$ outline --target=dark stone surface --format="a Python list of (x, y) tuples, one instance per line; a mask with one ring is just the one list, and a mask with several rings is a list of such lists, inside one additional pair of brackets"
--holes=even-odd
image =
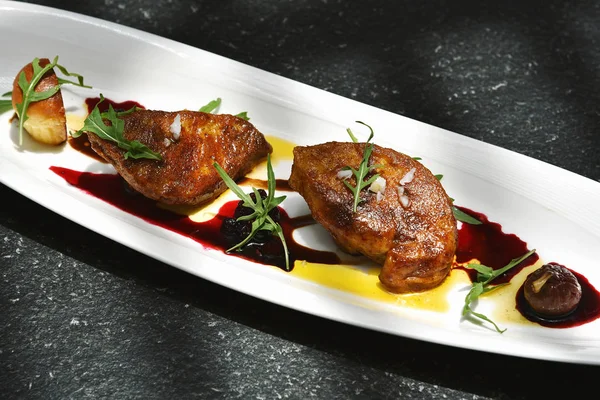
[[(599, 367), (537, 361), (457, 349), (382, 334), (313, 317), (245, 296), (184, 273), (139, 254), (74, 224), (0, 185), (0, 388), (2, 398), (64, 399), (69, 398), (157, 399), (202, 398), (303, 398), (523, 399), (577, 395), (596, 388)], [(69, 1), (31, 1), (109, 20), (180, 41), (356, 100), (525, 154), (600, 181), (600, 138), (596, 132), (600, 121), (600, 3), (593, 1), (363, 1), (189, 1), (108, 0), (95, 2)]]

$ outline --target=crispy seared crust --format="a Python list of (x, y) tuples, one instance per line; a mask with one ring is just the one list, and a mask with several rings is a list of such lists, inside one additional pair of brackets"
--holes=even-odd
[[(187, 111), (173, 112), (139, 110), (124, 117), (124, 137), (129, 140), (137, 140), (162, 155), (162, 160), (124, 158), (125, 151), (112, 142), (101, 139), (93, 133), (87, 133), (93, 149), (116, 168), (118, 173), (137, 191), (150, 198), (166, 204), (187, 205), (198, 205), (212, 200), (226, 190), (226, 186), (213, 166), (215, 160), (235, 180), (242, 177), (249, 172), (268, 154), (272, 152), (272, 148), (261, 133), (248, 121), (231, 115)], [(175, 139), (169, 128), (179, 113), (181, 121), (181, 130), (179, 139)]]
[[(65, 109), (61, 92), (60, 90), (48, 99), (30, 103), (26, 112), (28, 118), (24, 123), (24, 128), (36, 141), (47, 144), (53, 145), (57, 145), (66, 141), (67, 137)], [(12, 101), (13, 107), (16, 111), (16, 104), (22, 103), (23, 99), (23, 94), (18, 82), (21, 71), (25, 72), (26, 80), (31, 81), (33, 74), (33, 68), (30, 62), (17, 74), (13, 82)], [(51, 88), (58, 84), (58, 79), (53, 69), (46, 72), (35, 88), (35, 92), (42, 92)], [(40, 66), (44, 67), (51, 62), (46, 57), (40, 60)]]
[[(353, 194), (337, 176), (338, 171), (348, 165), (358, 168), (363, 156), (364, 143), (348, 143), (331, 142), (312, 146), (296, 147), (289, 185), (304, 197), (315, 219), (327, 229), (341, 248), (350, 253), (362, 254), (383, 265), (379, 278), (383, 285), (392, 292), (403, 293), (422, 291), (438, 286), (449, 273), (457, 246), (458, 234), (451, 201), (435, 176), (425, 167), (410, 157), (390, 149), (375, 145), (369, 165), (384, 164), (377, 171), (386, 181), (386, 188), (382, 199), (377, 202), (377, 196), (366, 189), (361, 192), (361, 202), (356, 213), (352, 212)], [(405, 208), (401, 205), (398, 190), (399, 182), (414, 166), (416, 170), (414, 179), (405, 185), (405, 192), (411, 203)], [(355, 186), (355, 177), (348, 180)]]

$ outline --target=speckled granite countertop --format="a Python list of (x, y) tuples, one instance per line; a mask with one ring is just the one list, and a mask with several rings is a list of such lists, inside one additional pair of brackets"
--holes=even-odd
[[(596, 392), (599, 367), (544, 362), (469, 351), (391, 336), (313, 317), (252, 298), (199, 279), (141, 255), (58, 216), (0, 184), (0, 388), (1, 398), (75, 399), (296, 398), (528, 399)], [(595, 180), (600, 180), (600, 111), (600, 3), (593, 1), (378, 1), (194, 1), (107, 0), (94, 2), (70, 1), (31, 1), (105, 19), (164, 36), (328, 91), (535, 157)]]

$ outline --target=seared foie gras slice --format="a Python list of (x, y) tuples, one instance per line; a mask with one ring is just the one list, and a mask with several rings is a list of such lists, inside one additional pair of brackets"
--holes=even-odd
[[(382, 284), (391, 292), (404, 293), (423, 291), (438, 286), (449, 274), (457, 245), (458, 234), (451, 201), (438, 180), (428, 169), (410, 157), (391, 149), (374, 146), (369, 165), (382, 164), (376, 171), (385, 181), (385, 190), (379, 196), (366, 188), (360, 194), (362, 201), (354, 214), (353, 209), (353, 193), (346, 187), (338, 173), (347, 165), (358, 168), (363, 157), (365, 143), (348, 143), (331, 142), (312, 146), (296, 147), (289, 184), (291, 188), (300, 193), (306, 201), (315, 220), (326, 228), (340, 247), (351, 254), (360, 253), (383, 265), (379, 278)], [(355, 177), (347, 178), (355, 186)]]
[(189, 111), (170, 112), (146, 110), (138, 110), (122, 117), (124, 121), (124, 137), (128, 140), (137, 140), (161, 155), (162, 160), (124, 158), (125, 151), (121, 149), (113, 142), (101, 139), (93, 133), (88, 133), (89, 140), (94, 150), (115, 167), (117, 171), (131, 187), (145, 196), (166, 204), (194, 206), (207, 202), (215, 198), (228, 188), (212, 165), (216, 160), (234, 180), (242, 177), (253, 169), (267, 154), (272, 152), (272, 148), (261, 133), (249, 122), (233, 115), (217, 114)]

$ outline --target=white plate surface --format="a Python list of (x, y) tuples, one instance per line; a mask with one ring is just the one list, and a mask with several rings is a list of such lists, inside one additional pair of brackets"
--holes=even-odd
[[(432, 126), (381, 110), (179, 43), (112, 23), (58, 10), (18, 3), (0, 1), (0, 37), (12, 39), (3, 41), (0, 68), (0, 92), (10, 91), (15, 73), (34, 57), (60, 57), (60, 62), (72, 71), (83, 74), (93, 91), (65, 87), (65, 102), (72, 113), (81, 107), (81, 99), (102, 93), (113, 100), (136, 100), (149, 108), (167, 110), (194, 109), (219, 96), (224, 100), (220, 112), (233, 113), (248, 111), (252, 122), (261, 132), (300, 144), (315, 144), (329, 140), (348, 140), (344, 129), (351, 127), (364, 134), (353, 121), (367, 121), (375, 130), (377, 144), (422, 157), (425, 165), (435, 173), (442, 173), (445, 189), (459, 204), (483, 213), (503, 226), (504, 231), (514, 233), (536, 249), (542, 260), (556, 261), (584, 275), (594, 287), (600, 288), (600, 270), (597, 266), (597, 250), (600, 243), (600, 184), (542, 162)], [(577, 328), (551, 329), (535, 325), (507, 324), (504, 335), (460, 319), (465, 287), (456, 289), (449, 312), (438, 313), (374, 301), (324, 287), (272, 268), (204, 249), (196, 242), (144, 222), (72, 187), (48, 169), (51, 165), (90, 171), (106, 168), (66, 146), (59, 151), (42, 150), (28, 141), (21, 149), (15, 143), (15, 128), (9, 124), (10, 112), (0, 116), (0, 181), (43, 206), (116, 241), (187, 272), (247, 294), (294, 309), (338, 321), (388, 333), (452, 346), (516, 356), (573, 363), (600, 364), (600, 319)], [(290, 214), (298, 214), (307, 207), (299, 197), (283, 204)], [(289, 176), (289, 162), (275, 166), (278, 179)], [(289, 200), (298, 194), (288, 193)]]

